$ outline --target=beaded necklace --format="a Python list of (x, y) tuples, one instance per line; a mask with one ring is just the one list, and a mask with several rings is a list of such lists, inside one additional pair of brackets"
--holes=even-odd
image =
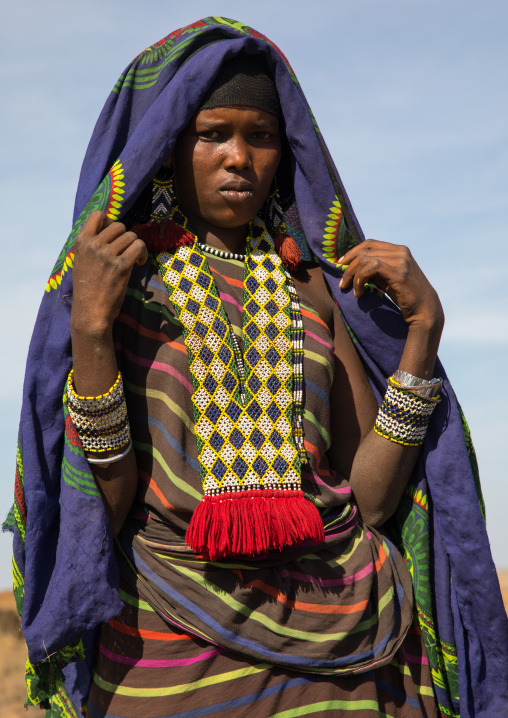
[[(299, 300), (291, 275), (282, 264), (281, 269), (285, 275), (290, 297), (291, 327), (291, 333), (293, 357), (293, 396), (292, 417), (293, 435), (301, 463), (307, 465), (308, 459), (304, 443), (303, 418), (303, 345), (304, 329)], [(205, 252), (221, 258), (245, 262), (247, 254), (227, 252), (198, 241), (199, 248)], [(235, 354), (240, 382), (240, 388), (244, 402), (245, 397), (244, 390), (244, 384), (245, 376), (243, 364), (243, 358), (235, 335), (230, 327), (233, 347)]]
[[(186, 218), (174, 207), (172, 218), (181, 234), (175, 250), (158, 252), (156, 259), (170, 299), (182, 325), (194, 390), (192, 397), (204, 497), (193, 514), (186, 537), (187, 543), (196, 551), (212, 559), (240, 554), (255, 555), (306, 540), (318, 543), (324, 539), (322, 521), (314, 505), (303, 496), (300, 484), (300, 456), (305, 456), (301, 424), (303, 345), (303, 329), (297, 295), (261, 219), (255, 218), (249, 226), (245, 259), (243, 324), (244, 344), (243, 361), (202, 249), (188, 228)], [(293, 398), (294, 384), (296, 388), (296, 403)]]

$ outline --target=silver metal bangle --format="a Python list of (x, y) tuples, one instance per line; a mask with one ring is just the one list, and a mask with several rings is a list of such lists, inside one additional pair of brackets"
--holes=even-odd
[(419, 396), (432, 398), (438, 395), (442, 387), (443, 381), (441, 378), (434, 378), (430, 380), (422, 379), (399, 369), (397, 369), (392, 376), (396, 381), (400, 383), (403, 388), (407, 388), (409, 390), (415, 390)]
[(132, 439), (129, 439), (129, 442), (125, 450), (119, 454), (115, 455), (111, 457), (101, 458), (93, 458), (86, 456), (87, 460), (89, 464), (100, 465), (104, 467), (110, 466), (109, 464), (117, 462), (124, 458), (130, 451), (132, 447)]

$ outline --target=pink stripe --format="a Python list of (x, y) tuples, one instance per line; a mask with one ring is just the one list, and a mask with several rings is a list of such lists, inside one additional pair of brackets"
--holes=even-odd
[(429, 660), (427, 657), (423, 656), (416, 656), (409, 654), (403, 649), (403, 652), (406, 659), (409, 662), (418, 664), (429, 665)]
[(306, 472), (302, 472), (302, 478), (311, 482), (314, 483), (325, 486), (330, 490), (337, 494), (347, 494), (351, 493), (350, 485), (342, 488), (335, 488), (324, 481), (316, 474), (311, 474)]
[(371, 573), (372, 573), (374, 565), (372, 561), (360, 571), (344, 578), (330, 579), (325, 579), (315, 578), (307, 574), (294, 571), (289, 571), (283, 568), (280, 572), (280, 575), (302, 581), (309, 582), (322, 587), (338, 586), (349, 585), (364, 578)]
[(304, 331), (305, 335), (310, 337), (316, 341), (322, 344), (328, 348), (329, 348), (331, 352), (333, 349), (333, 345), (332, 345), (315, 334), (306, 329)]
[(220, 297), (222, 301), (226, 301), (236, 306), (238, 310), (242, 313), (243, 313), (243, 308), (232, 296), (225, 293), (219, 292), (219, 297)]
[(220, 654), (226, 652), (225, 648), (214, 649), (195, 657), (187, 659), (172, 659), (162, 660), (140, 659), (126, 656), (115, 653), (106, 648), (104, 645), (100, 644), (100, 652), (109, 659), (117, 663), (139, 667), (147, 667), (158, 668), (167, 667), (184, 666), (199, 662)]
[(173, 376), (180, 381), (181, 384), (191, 393), (193, 392), (193, 388), (191, 384), (182, 374), (172, 367), (161, 362), (145, 359), (134, 354), (127, 349), (120, 343), (115, 343), (115, 349), (121, 350), (128, 359), (139, 365), (150, 368), (157, 369)]

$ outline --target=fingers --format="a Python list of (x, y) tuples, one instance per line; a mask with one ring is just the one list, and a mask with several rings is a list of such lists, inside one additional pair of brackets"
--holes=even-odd
[(124, 223), (113, 221), (100, 211), (94, 211), (89, 216), (83, 226), (76, 240), (76, 249), (78, 253), (84, 249), (93, 250), (99, 252), (111, 250), (112, 256), (122, 257), (131, 269), (134, 264), (143, 265), (149, 256), (145, 243), (132, 231), (127, 232)]
[(110, 221), (103, 212), (96, 210), (91, 213), (88, 217), (80, 231), (79, 235), (94, 236), (98, 235), (106, 226), (111, 223)]
[(100, 211), (94, 211), (89, 216), (85, 222), (78, 236), (87, 239), (96, 239), (99, 244), (108, 243), (112, 243), (119, 237), (126, 233), (126, 228), (124, 224), (113, 220)]
[(367, 240), (347, 252), (339, 261), (345, 266), (344, 273), (339, 285), (343, 291), (352, 287), (356, 297), (363, 296), (365, 285), (369, 282), (374, 282), (382, 290), (389, 291), (395, 283), (402, 283), (406, 280), (410, 270), (410, 264), (413, 260), (409, 251), (406, 247), (373, 240)]
[(130, 232), (129, 235), (134, 235), (135, 239), (129, 243), (121, 255), (128, 263), (131, 267), (135, 264), (140, 265), (144, 265), (148, 258), (148, 251), (145, 242), (137, 237), (134, 233)]

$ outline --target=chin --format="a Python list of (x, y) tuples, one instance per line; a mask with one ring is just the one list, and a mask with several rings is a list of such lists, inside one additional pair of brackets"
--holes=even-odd
[(208, 217), (210, 218), (203, 217), (203, 220), (208, 222), (221, 229), (238, 229), (247, 226), (254, 218), (259, 210), (248, 212), (226, 214), (219, 217)]

